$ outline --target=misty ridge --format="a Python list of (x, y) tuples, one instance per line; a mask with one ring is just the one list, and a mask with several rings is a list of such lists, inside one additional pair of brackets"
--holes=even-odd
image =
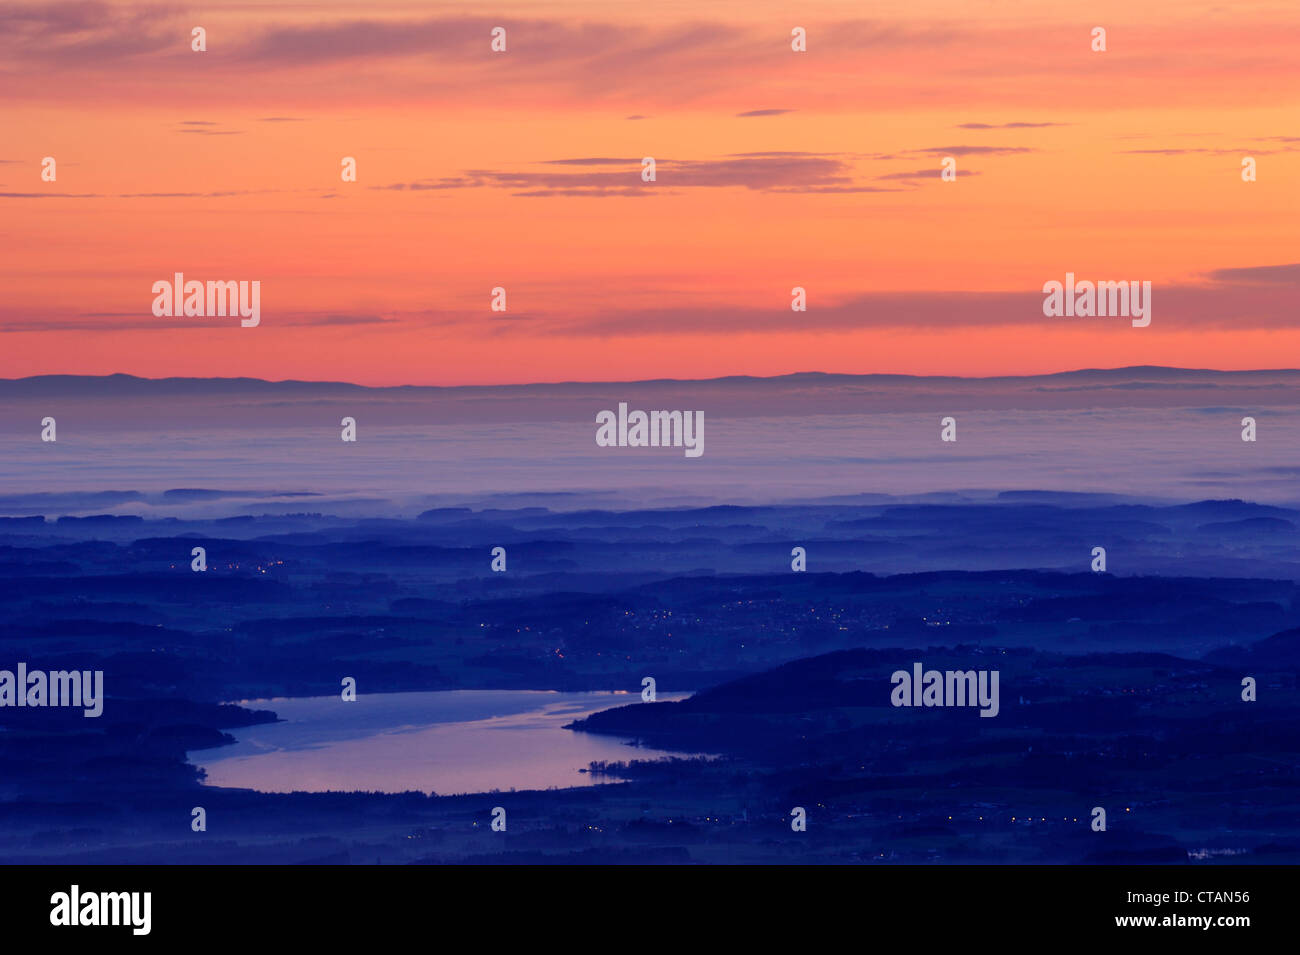
[[(410, 518), (432, 507), (538, 505), (554, 510), (776, 504), (949, 494), (953, 500), (986, 499), (1012, 488), (1111, 494), (1150, 504), (1216, 499), (1245, 499), (1287, 506), (1299, 503), (1293, 447), (1300, 446), (1300, 371), (1221, 372), (1132, 367), (1021, 378), (974, 379), (806, 374), (769, 378), (437, 388), (219, 379), (46, 376), (0, 383), (0, 499), (34, 492), (118, 494), (65, 516), (106, 513), (147, 517), (216, 518), (303, 508), (344, 516)], [(700, 428), (708, 418), (707, 452)], [(29, 506), (13, 515), (44, 513)]]
[[(329, 416), (363, 407), (383, 416), (386, 423), (493, 422), (587, 418), (607, 402), (625, 396), (646, 406), (679, 407), (683, 401), (722, 417), (836, 414), (897, 410), (944, 411), (1013, 409), (1056, 410), (1101, 407), (1183, 407), (1197, 405), (1295, 406), (1300, 369), (1222, 371), (1140, 366), (1114, 369), (1091, 369), (1034, 376), (975, 378), (881, 374), (856, 375), (810, 372), (768, 377), (734, 376), (703, 380), (660, 379), (630, 382), (568, 382), (547, 384), (371, 387), (340, 382), (269, 381), (253, 378), (141, 378), (124, 374), (102, 376), (46, 375), (0, 380), (0, 423), (26, 418), (28, 403), (114, 401), (122, 405), (99, 410), (91, 417), (103, 427), (133, 425), (137, 416), (149, 422), (228, 423), (250, 414), (266, 426), (302, 423), (304, 411)], [(166, 404), (150, 405), (149, 401), (166, 398)]]
[[(1119, 652), (1139, 647), (1196, 658), (1295, 626), (1292, 609), (1300, 570), (1297, 510), (1233, 501), (1154, 506), (1106, 498), (1022, 492), (983, 501), (824, 503), (795, 506), (553, 511), (543, 507), (435, 508), (412, 519), (355, 519), (307, 511), (190, 521), (119, 516), (0, 518), (0, 608), (7, 622), (2, 648), (14, 659), (56, 670), (102, 660), (108, 695), (169, 691), (211, 701), (335, 693), (343, 668), (372, 691), (472, 688), (634, 689), (628, 663), (655, 667), (665, 691), (694, 689), (763, 666), (850, 646), (1025, 643), (1084, 652)], [(1107, 550), (1107, 572), (1094, 571), (1098, 545)], [(204, 550), (202, 573), (195, 570), (194, 548)]]
[[(332, 513), (335, 502), (328, 495), (300, 492), (179, 488), (160, 491), (37, 492), (0, 494), (0, 531), (16, 569), (44, 566), (81, 571), (96, 565), (161, 570), (188, 563), (190, 546), (201, 545), (224, 564), (253, 561), (269, 581), (285, 566), (297, 573), (351, 559), (356, 569), (391, 575), (418, 574), (426, 581), (471, 588), (504, 586), (500, 577), (489, 573), (492, 548), (507, 548), (511, 587), (547, 589), (562, 575), (598, 589), (673, 576), (760, 574), (788, 570), (793, 547), (805, 548), (809, 572), (882, 574), (1033, 569), (1072, 573), (1090, 569), (1092, 548), (1104, 545), (1112, 554), (1107, 571), (1122, 578), (1140, 575), (1300, 578), (1300, 507), (1253, 503), (1236, 499), (1152, 503), (1115, 494), (1026, 491), (839, 495), (796, 503), (637, 508), (586, 506), (586, 495), (527, 493), (486, 496), (471, 504), (432, 506), (410, 518)], [(225, 514), (216, 518), (161, 515), (198, 506)], [(89, 539), (97, 543), (79, 556), (75, 543)]]

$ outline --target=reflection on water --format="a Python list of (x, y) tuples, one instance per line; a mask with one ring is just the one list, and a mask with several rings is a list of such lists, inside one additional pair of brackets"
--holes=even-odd
[[(643, 705), (636, 694), (603, 692), (567, 693), (544, 691), (441, 691), (358, 695), (356, 702), (343, 702), (339, 696), (245, 701), (240, 705), (275, 711), (284, 722), (235, 729), (236, 745), (192, 752), (189, 760), (207, 771), (207, 785), (253, 789), (264, 792), (325, 791), (434, 792), (444, 794), (583, 786), (610, 780), (581, 772), (590, 762), (659, 758), (678, 754), (627, 745), (627, 741), (563, 729), (565, 723), (599, 710), (633, 703)], [(661, 701), (678, 700), (685, 695), (658, 695)]]

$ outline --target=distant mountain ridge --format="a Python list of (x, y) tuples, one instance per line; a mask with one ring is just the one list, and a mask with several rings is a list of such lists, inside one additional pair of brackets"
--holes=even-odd
[(1104, 369), (1089, 368), (1035, 375), (977, 376), (914, 375), (890, 373), (847, 374), (811, 371), (771, 376), (734, 375), (700, 379), (655, 378), (620, 381), (573, 381), (510, 383), (483, 385), (365, 385), (343, 381), (287, 379), (273, 380), (251, 377), (183, 377), (149, 378), (123, 373), (104, 375), (49, 374), (0, 379), (0, 396), (75, 395), (208, 394), (215, 392), (280, 393), (322, 392), (341, 393), (481, 392), (488, 391), (516, 392), (543, 389), (595, 388), (605, 391), (615, 387), (748, 385), (757, 387), (807, 384), (834, 385), (944, 382), (969, 384), (986, 383), (1157, 381), (1164, 382), (1300, 379), (1300, 369), (1256, 369), (1239, 371), (1144, 365)]
[(594, 422), (596, 414), (627, 402), (630, 409), (699, 409), (707, 420), (834, 415), (936, 415), (1010, 411), (1058, 413), (1075, 410), (1188, 408), (1225, 411), (1236, 419), (1268, 407), (1288, 409), (1300, 406), (1300, 369), (1229, 371), (1137, 366), (1113, 369), (1086, 369), (1031, 376), (980, 378), (878, 374), (857, 375), (805, 372), (769, 377), (736, 376), (707, 379), (661, 379), (621, 382), (565, 382), (497, 385), (416, 385), (370, 386), (346, 382), (223, 378), (49, 375), (0, 380), (0, 431), (27, 428), (48, 414), (90, 429), (173, 427), (186, 430), (205, 425), (256, 428), (275, 426), (302, 428), (361, 414), (369, 425), (448, 424), (481, 425), (539, 421)]

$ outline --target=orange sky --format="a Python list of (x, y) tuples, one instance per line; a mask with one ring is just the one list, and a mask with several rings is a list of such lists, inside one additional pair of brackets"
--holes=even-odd
[[(545, 0), (524, 4), (292, 4), (264, 0), (169, 14), (129, 3), (0, 5), (0, 276), (0, 376), (117, 372), (441, 384), (778, 374), (802, 370), (987, 375), (1135, 364), (1230, 368), (1296, 366), (1300, 304), (1300, 7), (1293, 3), (881, 3), (599, 3)], [(1081, 279), (1141, 279), (1154, 284), (1152, 325), (1133, 329), (1126, 320), (1043, 318), (1041, 285), (1071, 271)], [(188, 278), (261, 281), (262, 325), (243, 329), (236, 318), (154, 318), (151, 285), (180, 271)], [(507, 53), (490, 52), (490, 28), (507, 27)], [(790, 51), (791, 27), (808, 29), (808, 52)], [(640, 157), (656, 157), (657, 182), (641, 183)], [(357, 158), (358, 182), (340, 181), (341, 157)], [(809, 311), (790, 311), (790, 289), (807, 288)], [(493, 286), (507, 288), (508, 312), (488, 309)], [(207, 53), (190, 51), (191, 27), (207, 29)], [(1107, 53), (1090, 51), (1092, 27), (1107, 28)], [(1241, 181), (1242, 156), (1257, 158), (1258, 182)], [(955, 156), (959, 180), (941, 182), (940, 161)], [(57, 181), (41, 181), (42, 157), (56, 158)]]

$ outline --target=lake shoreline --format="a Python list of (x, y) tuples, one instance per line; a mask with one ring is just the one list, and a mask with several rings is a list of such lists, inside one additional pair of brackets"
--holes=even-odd
[[(445, 690), (361, 695), (352, 701), (323, 696), (240, 701), (262, 712), (274, 712), (278, 719), (241, 727), (228, 746), (186, 752), (188, 761), (203, 773), (204, 788), (246, 789), (265, 794), (299, 792), (363, 792), (391, 794), (412, 791), (435, 795), (579, 788), (619, 779), (615, 774), (589, 772), (591, 765), (698, 755), (642, 746), (636, 739), (573, 732), (572, 726), (593, 713), (641, 700), (630, 692), (598, 692)], [(664, 703), (683, 698), (687, 694), (669, 694)]]

